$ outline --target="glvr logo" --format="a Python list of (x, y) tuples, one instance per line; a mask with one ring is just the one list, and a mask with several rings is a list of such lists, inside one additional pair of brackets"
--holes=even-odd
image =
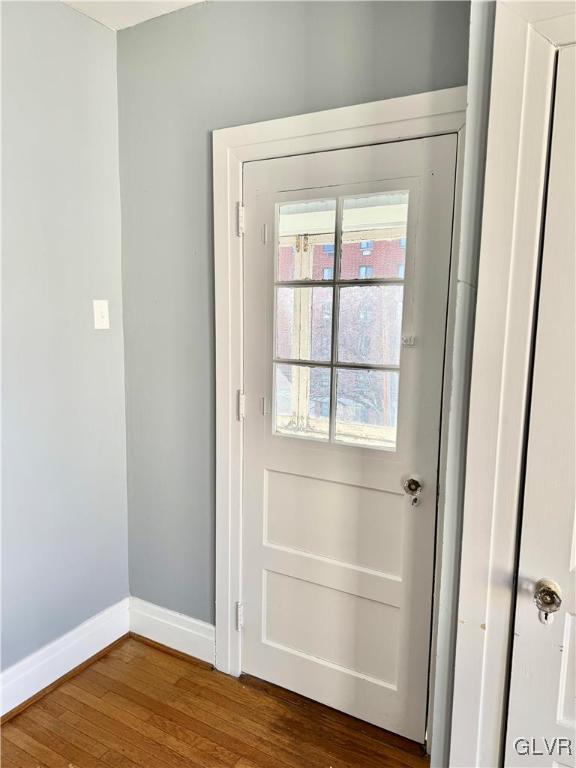
[(514, 742), (514, 748), (516, 753), (521, 756), (573, 756), (574, 752), (571, 738), (561, 737), (551, 738), (541, 737), (539, 738), (517, 738)]

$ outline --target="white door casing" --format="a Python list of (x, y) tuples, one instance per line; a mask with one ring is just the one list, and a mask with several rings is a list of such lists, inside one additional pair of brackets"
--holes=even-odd
[[(242, 632), (237, 631), (237, 603), (242, 600), (241, 572), (243, 421), (238, 419), (238, 391), (243, 389), (242, 275), (243, 239), (238, 227), (237, 207), (242, 200), (242, 168), (249, 161), (431, 136), (453, 132), (458, 136), (458, 180), (454, 218), (452, 268), (442, 415), (442, 450), (440, 463), (439, 534), (436, 553), (435, 606), (453, 602), (444, 592), (440, 575), (444, 569), (444, 548), (448, 554), (457, 547), (453, 534), (459, 529), (453, 518), (458, 515), (457, 492), (445, 497), (445, 488), (456, 489), (460, 483), (460, 436), (465, 430), (465, 412), (458, 405), (458, 394), (467, 376), (467, 360), (472, 346), (470, 333), (473, 301), (456, 301), (461, 289), (474, 292), (473, 281), (475, 250), (470, 248), (469, 239), (459, 228), (466, 114), (467, 90), (465, 86), (218, 130), (213, 135), (214, 227), (216, 349), (216, 668), (233, 675), (241, 673)], [(449, 717), (449, 701), (442, 698), (434, 709), (434, 723), (430, 707), (427, 730), (427, 744), (434, 756), (435, 727)], [(443, 645), (432, 654), (429, 690), (434, 691), (436, 658), (450, 666), (450, 650)], [(439, 620), (444, 634), (450, 633), (451, 614), (434, 612), (433, 637)], [(452, 520), (444, 529), (442, 521), (448, 517)]]
[[(538, 313), (525, 482), (505, 764), (509, 766), (576, 766), (576, 487), (575, 483), (576, 393), (576, 121), (576, 47), (572, 46), (559, 52)], [(535, 582), (543, 578), (553, 579), (562, 590), (562, 605), (550, 624), (541, 623), (533, 598)]]
[[(244, 395), (243, 606), (244, 617), (242, 669), (421, 742), (425, 736), (442, 380), (453, 213), (457, 138), (454, 134), (419, 140), (249, 163), (244, 166), (245, 235), (244, 240)], [(278, 204), (330, 198), (336, 199), (401, 190), (409, 192), (403, 335), (415, 338), (401, 352), (397, 450), (388, 451), (273, 435), (273, 392), (274, 276), (276, 212)], [(418, 507), (402, 492), (402, 478), (417, 474), (424, 484)]]

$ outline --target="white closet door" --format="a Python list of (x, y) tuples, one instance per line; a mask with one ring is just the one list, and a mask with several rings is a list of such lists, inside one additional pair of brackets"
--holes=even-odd
[[(532, 393), (519, 570), (506, 753), (506, 766), (576, 766), (576, 503), (575, 499), (576, 359), (576, 221), (576, 129), (576, 47), (560, 50), (552, 140), (551, 157)], [(535, 583), (542, 578), (558, 583), (562, 604), (549, 623), (542, 622), (534, 598)]]

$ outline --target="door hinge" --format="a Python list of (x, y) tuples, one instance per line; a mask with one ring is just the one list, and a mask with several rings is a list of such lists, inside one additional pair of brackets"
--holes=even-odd
[(236, 606), (236, 630), (241, 631), (244, 626), (244, 608), (243, 603), (237, 601)]
[(245, 234), (245, 209), (244, 205), (240, 202), (238, 202), (236, 211), (237, 215), (237, 236), (240, 237)]
[(237, 420), (242, 422), (245, 418), (245, 395), (243, 391), (237, 389)]

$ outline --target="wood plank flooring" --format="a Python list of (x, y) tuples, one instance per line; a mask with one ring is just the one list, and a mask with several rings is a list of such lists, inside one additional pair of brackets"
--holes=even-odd
[(419, 745), (262, 681), (247, 677), (236, 680), (215, 671), (207, 664), (172, 654), (131, 637), (113, 648), (110, 652), (2, 726), (1, 767), (6, 768), (425, 768), (429, 764)]

